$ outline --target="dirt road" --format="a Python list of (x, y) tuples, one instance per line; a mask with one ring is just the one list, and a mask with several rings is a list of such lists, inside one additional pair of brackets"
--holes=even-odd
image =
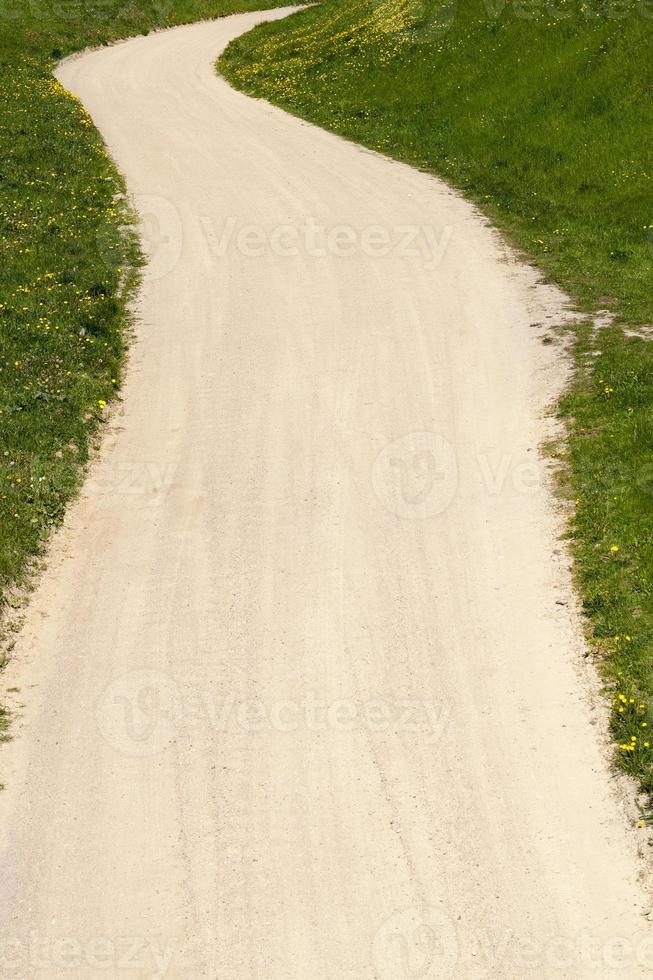
[(1, 753), (7, 789), (0, 797), (0, 929), (3, 976), (332, 980), (640, 976), (653, 961), (635, 844), (611, 789), (580, 667), (582, 648), (539, 444), (551, 427), (543, 418), (566, 377), (560, 348), (541, 339), (560, 318), (561, 298), (517, 264), (475, 211), (434, 179), (360, 149), (233, 91), (214, 75), (213, 62), (226, 41), (276, 12), (219, 20), (140, 38), (66, 62), (58, 75), (91, 111), (136, 199), (150, 258), (140, 299), (136, 341), (124, 401), (80, 502), (73, 507), (30, 611), (7, 680), (23, 707), (15, 741)]

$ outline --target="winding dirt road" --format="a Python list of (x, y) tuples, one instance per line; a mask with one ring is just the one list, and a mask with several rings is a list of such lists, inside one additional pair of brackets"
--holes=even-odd
[(219, 978), (223, 980), (370, 980), (644, 976), (653, 964), (646, 892), (638, 880), (637, 846), (612, 789), (582, 671), (582, 647), (539, 444), (549, 431), (545, 410), (566, 380), (561, 348), (541, 340), (562, 315), (562, 298), (516, 261), (471, 207), (433, 178), (367, 152), (236, 92), (214, 74), (213, 62), (226, 42), (277, 11), (218, 20), (136, 39), (65, 62), (58, 76), (84, 102), (107, 141), (141, 213), (150, 260), (140, 298), (137, 334), (124, 401), (80, 501), (72, 508), (21, 634), (7, 680), (22, 708), (15, 741), (1, 753), (6, 791), (0, 795), (0, 968), (6, 977)]

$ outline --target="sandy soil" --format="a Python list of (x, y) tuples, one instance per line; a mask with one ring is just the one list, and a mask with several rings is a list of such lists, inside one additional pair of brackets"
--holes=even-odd
[(397, 980), (408, 978), (636, 977), (653, 967), (648, 898), (639, 879), (637, 844), (614, 795), (581, 669), (582, 646), (539, 443), (551, 428), (545, 411), (566, 380), (561, 348), (542, 345), (543, 334), (561, 318), (562, 298), (515, 261), (473, 208), (436, 180), (358, 148), (233, 91), (214, 75), (213, 61), (228, 40), (278, 11), (204, 23), (133, 40), (67, 61), (58, 76), (90, 109), (135, 197), (150, 258), (139, 303), (137, 337), (123, 405), (80, 501), (73, 507), (29, 612), (7, 679), (24, 705), (14, 741), (1, 755), (7, 791), (0, 795), (0, 964), (6, 977), (223, 978), (227, 980)]

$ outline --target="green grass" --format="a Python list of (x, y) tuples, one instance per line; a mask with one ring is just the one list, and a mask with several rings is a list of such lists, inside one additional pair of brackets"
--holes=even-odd
[(653, 130), (653, 12), (640, 3), (569, 0), (521, 4), (472, 0), (446, 4), (428, 0), (333, 0), (282, 22), (263, 26), (231, 43), (218, 67), (238, 87), (367, 146), (441, 175), (464, 193), (587, 312), (606, 308), (615, 314), (614, 325), (595, 332), (585, 323), (577, 328), (575, 379), (559, 410), (568, 427), (566, 490), (577, 505), (569, 530), (592, 651), (600, 665), (613, 705), (612, 726), (619, 763), (653, 795), (653, 751), (645, 744), (653, 700), (653, 350), (649, 341), (628, 336), (622, 327), (653, 324), (653, 199), (651, 181), (651, 134)]
[(31, 558), (41, 552), (52, 528), (60, 522), (67, 502), (77, 489), (91, 440), (105, 416), (105, 407), (119, 387), (125, 354), (130, 288), (135, 282), (139, 257), (138, 243), (128, 228), (132, 218), (123, 198), (123, 185), (84, 109), (51, 76), (56, 59), (75, 50), (165, 26), (211, 16), (278, 5), (274, 0), (105, 0), (38, 4), (30, 0), (0, 0), (0, 353), (0, 610), (14, 586), (24, 583)]
[[(626, 337), (620, 329), (604, 330), (595, 338), (587, 327), (580, 329), (576, 347), (576, 378), (561, 406), (561, 413), (568, 422), (568, 486), (577, 506), (570, 533), (583, 605), (590, 629), (591, 645), (613, 695), (612, 729), (621, 766), (637, 778), (649, 798), (653, 798), (653, 741), (647, 738), (648, 729), (653, 727), (653, 355), (650, 341)], [(634, 751), (627, 747), (635, 735)]]
[[(282, 5), (280, 0), (99, 0), (52, 2), (48, 0), (0, 0), (0, 331), (0, 619), (28, 581), (34, 558), (43, 552), (52, 529), (61, 522), (66, 505), (78, 488), (93, 440), (120, 385), (129, 333), (129, 300), (137, 279), (141, 255), (121, 179), (107, 155), (102, 141), (83, 108), (51, 76), (57, 59), (76, 50), (163, 27), (209, 17)], [(0, 703), (0, 742), (8, 738), (10, 714)], [(10, 633), (1, 633), (6, 654), (10, 648)], [(0, 654), (0, 672), (6, 661)]]
[[(569, 426), (567, 483), (578, 509), (569, 531), (593, 647), (615, 699), (613, 733), (622, 746), (637, 737), (636, 750), (618, 749), (621, 763), (653, 794), (653, 757), (643, 743), (653, 695), (653, 360), (649, 342), (627, 336), (619, 326), (653, 323), (650, 147), (653, 68), (649, 54), (653, 23), (644, 3), (559, 0), (555, 6), (480, 0), (441, 5), (429, 0), (330, 0), (285, 22), (265, 26), (233, 44), (220, 66), (234, 84), (359, 142), (441, 175), (464, 192), (587, 311), (606, 307), (617, 315), (617, 325), (594, 334), (585, 326), (578, 327), (576, 378), (560, 409)], [(120, 179), (82, 108), (53, 81), (50, 70), (58, 57), (84, 47), (203, 17), (279, 5), (272, 0), (103, 0), (61, 3), (3, 0), (0, 9), (0, 471), (0, 605), (25, 577), (30, 558), (40, 552), (78, 486), (90, 443), (121, 380), (129, 320), (127, 304), (139, 258)], [(7, 714), (0, 708), (0, 738), (6, 733)]]
[(653, 322), (651, 229), (653, 225), (650, 138), (652, 123), (653, 63), (648, 55), (653, 38), (653, 21), (634, 14), (624, 19), (587, 20), (577, 14), (560, 21), (545, 15), (528, 20), (518, 18), (508, 4), (496, 19), (487, 15), (488, 0), (461, 0), (449, 28), (439, 33), (428, 16), (420, 32), (416, 12), (437, 9), (436, 0), (331, 0), (322, 7), (309, 9), (284, 22), (266, 24), (233, 42), (219, 63), (224, 74), (243, 90), (270, 99), (285, 108), (366, 145), (442, 175), (476, 201), (587, 310), (610, 306), (634, 322)]

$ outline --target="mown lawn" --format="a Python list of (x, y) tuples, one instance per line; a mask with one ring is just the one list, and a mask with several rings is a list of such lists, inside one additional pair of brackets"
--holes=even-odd
[(41, 551), (51, 528), (60, 522), (67, 501), (76, 490), (92, 436), (104, 417), (106, 406), (120, 385), (129, 318), (127, 304), (139, 261), (138, 242), (127, 229), (132, 218), (123, 198), (123, 184), (85, 110), (51, 77), (56, 59), (73, 51), (163, 26), (229, 13), (279, 5), (273, 0), (101, 0), (53, 2), (46, 0), (4, 0), (0, 8), (0, 316), (0, 612), (14, 586), (24, 581), (30, 558)]
[(645, 791), (653, 795), (653, 751), (646, 732), (653, 723), (653, 404), (653, 349), (647, 339), (630, 335), (631, 329), (653, 324), (653, 208), (651, 154), (653, 127), (653, 8), (637, 0), (572, 0), (508, 2), (504, 0), (332, 0), (283, 22), (265, 25), (232, 43), (218, 67), (237, 86), (355, 141), (441, 175), (479, 204), (488, 216), (586, 311), (610, 310), (615, 324), (595, 331), (586, 323), (576, 329), (576, 378), (559, 408), (568, 425), (566, 490), (577, 509), (569, 528), (590, 641), (614, 705), (612, 725), (621, 766), (638, 777)]

